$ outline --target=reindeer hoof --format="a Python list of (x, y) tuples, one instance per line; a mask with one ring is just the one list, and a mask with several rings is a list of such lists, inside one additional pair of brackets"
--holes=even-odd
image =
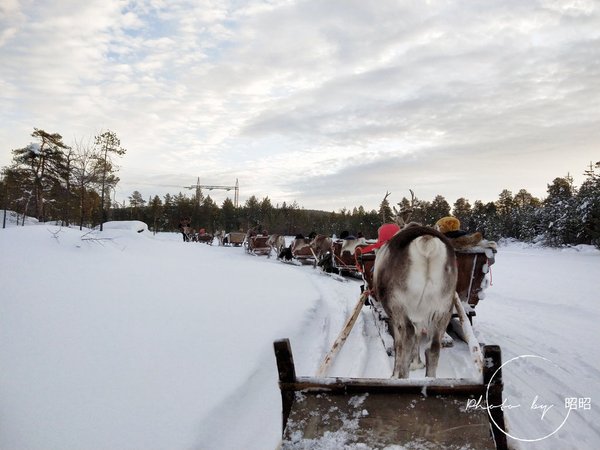
[(447, 333), (445, 333), (441, 341), (442, 348), (443, 347), (453, 347), (454, 343), (453, 338)]

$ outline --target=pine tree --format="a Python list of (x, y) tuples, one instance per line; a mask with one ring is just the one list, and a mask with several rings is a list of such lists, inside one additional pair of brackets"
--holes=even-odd
[[(11, 170), (20, 172), (20, 177), (33, 200), (35, 215), (39, 221), (45, 221), (45, 207), (47, 195), (67, 177), (65, 169), (65, 150), (69, 148), (62, 141), (62, 136), (57, 133), (48, 133), (40, 129), (35, 128), (31, 136), (39, 140), (39, 143), (32, 143), (23, 148), (13, 150), (13, 165)], [(25, 204), (29, 204), (29, 200)]]
[(577, 243), (578, 228), (581, 227), (576, 214), (577, 206), (575, 200), (576, 191), (572, 183), (572, 178), (568, 175), (565, 177), (559, 177), (554, 179), (547, 189), (548, 195), (544, 202), (544, 210), (541, 218), (544, 228), (544, 244), (551, 246), (562, 246)]
[(594, 167), (591, 163), (590, 168), (584, 172), (587, 178), (583, 183), (578, 192), (576, 198), (576, 204), (577, 214), (580, 219), (581, 225), (581, 233), (580, 238), (584, 243), (588, 243), (600, 248), (600, 175), (597, 174), (594, 169), (600, 169), (600, 162), (597, 162)]
[(105, 195), (108, 188), (113, 187), (118, 183), (119, 179), (114, 175), (118, 169), (112, 160), (112, 156), (123, 156), (127, 151), (121, 147), (120, 140), (114, 132), (107, 131), (95, 137), (95, 142), (99, 149), (99, 154), (97, 160), (97, 169), (101, 175), (101, 200), (102, 216), (100, 224), (100, 231), (103, 231), (103, 224), (107, 219)]
[(261, 222), (261, 217), (260, 204), (258, 200), (254, 194), (251, 197), (247, 199), (243, 207), (247, 223), (247, 229), (256, 228)]
[(241, 224), (238, 219), (236, 209), (234, 205), (232, 200), (228, 196), (224, 201), (221, 207), (220, 216), (220, 223), (226, 232), (235, 231), (239, 230)]
[(513, 198), (513, 204), (512, 217), (514, 237), (517, 239), (529, 242), (534, 241), (542, 234), (543, 230), (539, 220), (541, 209), (541, 204), (540, 200), (536, 198), (525, 189), (521, 189)]
[(149, 205), (152, 216), (153, 225), (152, 229), (154, 234), (162, 228), (162, 224), (160, 222), (163, 212), (163, 205), (161, 200), (159, 196), (155, 195), (149, 203)]
[(140, 220), (140, 209), (143, 208), (146, 202), (143, 198), (141, 193), (136, 190), (132, 194), (129, 198), (129, 204), (131, 208), (131, 219)]
[(462, 197), (455, 201), (452, 212), (453, 216), (457, 218), (461, 223), (461, 228), (465, 230), (472, 230), (472, 211), (471, 206), (468, 200)]
[(427, 225), (433, 226), (439, 219), (450, 215), (450, 205), (442, 195), (437, 195), (431, 203), (425, 212), (425, 219), (423, 223)]

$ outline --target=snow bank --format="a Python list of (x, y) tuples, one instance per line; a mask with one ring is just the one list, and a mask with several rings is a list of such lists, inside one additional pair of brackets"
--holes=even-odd
[[(272, 341), (290, 337), (298, 375), (313, 375), (359, 297), (359, 281), (338, 282), (308, 267), (300, 267), (246, 254), (242, 248), (183, 243), (178, 233), (162, 233), (154, 236), (136, 222), (108, 225), (104, 232), (63, 228), (45, 225), (0, 229), (0, 449), (153, 449), (258, 450), (277, 447), (281, 429), (281, 404)], [(587, 249), (561, 251), (521, 246), (515, 243), (501, 247), (492, 270), (492, 285), (477, 308), (474, 326), (479, 341), (502, 346), (504, 362), (523, 354), (539, 354), (561, 367), (538, 367), (522, 361), (503, 369), (507, 395), (528, 397), (537, 393), (552, 401), (556, 412), (567, 397), (590, 398), (593, 405), (600, 397), (600, 356), (598, 346), (600, 252)], [(385, 353), (370, 313), (365, 307), (329, 374), (333, 376), (388, 377), (392, 363)], [(552, 437), (536, 443), (513, 441), (517, 449), (595, 449), (600, 441), (600, 411), (594, 405), (591, 410), (573, 411), (565, 425)], [(517, 436), (537, 436), (554, 423), (506, 410), (508, 423)], [(452, 376), (463, 371), (461, 361), (443, 364), (447, 354), (442, 350), (440, 376)]]
[(137, 232), (137, 233), (148, 232), (148, 228), (147, 224), (141, 221), (133, 220), (135, 221), (111, 221), (103, 223), (103, 230), (125, 230)]

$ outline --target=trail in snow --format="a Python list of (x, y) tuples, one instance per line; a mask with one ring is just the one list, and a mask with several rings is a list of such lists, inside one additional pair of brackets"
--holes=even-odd
[[(589, 273), (600, 273), (600, 263), (597, 253), (582, 254), (572, 250), (565, 251), (545, 249), (517, 250), (500, 248), (496, 264), (492, 267), (494, 284), (487, 292), (487, 296), (477, 307), (478, 314), (475, 320), (475, 328), (481, 341), (501, 345), (504, 363), (516, 358), (504, 368), (505, 398), (521, 407), (505, 410), (510, 433), (516, 438), (510, 441), (514, 447), (524, 449), (564, 449), (597, 448), (600, 443), (600, 411), (593, 406), (588, 410), (565, 410), (565, 398), (590, 399), (592, 403), (600, 399), (598, 329), (600, 280)], [(543, 418), (533, 405), (547, 404), (550, 410)], [(568, 420), (560, 426), (568, 412)], [(526, 357), (522, 355), (533, 355), (540, 358)]]
[[(530, 252), (500, 252), (496, 264), (493, 268), (494, 283), (476, 309), (478, 314), (474, 319), (474, 330), (482, 343), (502, 345), (504, 362), (510, 361), (504, 369), (506, 399), (515, 403), (505, 410), (510, 434), (517, 439), (508, 438), (512, 447), (521, 449), (572, 448), (594, 448), (600, 440), (600, 433), (593, 424), (600, 422), (600, 414), (592, 411), (569, 411), (564, 408), (565, 397), (581, 399), (600, 398), (597, 380), (600, 379), (600, 369), (590, 361), (598, 361), (597, 340), (590, 337), (597, 335), (596, 326), (600, 305), (595, 300), (599, 287), (590, 282), (588, 261), (580, 255), (565, 253), (559, 258), (544, 258), (545, 250)], [(330, 371), (329, 376), (388, 378), (392, 369), (394, 359), (386, 354), (370, 311), (365, 307)], [(360, 282), (352, 280), (348, 286), (337, 285), (333, 294), (329, 286), (322, 290), (319, 306), (325, 309), (314, 314), (319, 315), (326, 311), (330, 318), (321, 316), (320, 321), (327, 325), (320, 329), (319, 349), (315, 354), (326, 352), (343, 326), (360, 292)], [(454, 347), (442, 349), (438, 377), (443, 378), (476, 377), (466, 343), (455, 338)], [(581, 284), (574, 290), (579, 298), (571, 299), (565, 296), (565, 281), (561, 276), (568, 264), (582, 264), (579, 276), (572, 282)], [(516, 279), (510, 265), (521, 267), (536, 267), (535, 271)], [(411, 372), (411, 378), (424, 378), (424, 369)], [(503, 276), (511, 276), (511, 283), (503, 284)], [(317, 285), (324, 282), (317, 277), (309, 279)], [(312, 336), (316, 329), (307, 329), (305, 336)], [(312, 368), (317, 367), (321, 359), (313, 359)], [(524, 357), (524, 355), (535, 355), (541, 358)], [(585, 430), (584, 436), (579, 430)]]

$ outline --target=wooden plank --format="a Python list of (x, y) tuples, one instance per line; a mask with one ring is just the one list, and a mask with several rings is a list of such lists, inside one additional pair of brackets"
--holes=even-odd
[[(300, 448), (384, 448), (390, 446), (415, 446), (431, 449), (507, 449), (504, 418), (500, 408), (486, 409), (486, 394), (491, 405), (500, 404), (502, 393), (501, 354), (498, 346), (483, 346), (483, 353), (486, 363), (483, 368), (483, 380), (430, 378), (412, 379), (332, 378), (296, 377), (289, 339), (274, 342), (283, 404), (283, 438), (281, 444), (281, 450), (290, 450)], [(495, 420), (490, 422), (490, 413)]]
[[(284, 383), (292, 383), (296, 381), (295, 365), (294, 363), (289, 339), (283, 339), (274, 342), (274, 349), (278, 370), (280, 387)], [(291, 410), (293, 405), (295, 395), (293, 391), (280, 388), (282, 399), (282, 430), (284, 430)]]
[(482, 290), (482, 282), (486, 274), (483, 269), (488, 262), (488, 258), (484, 252), (471, 252), (455, 251), (458, 271), (457, 287), (456, 289), (461, 300), (474, 307), (479, 301), (479, 294)]
[(485, 394), (486, 387), (479, 380), (467, 379), (446, 379), (438, 378), (398, 379), (354, 378), (330, 377), (326, 378), (306, 377), (296, 377), (294, 381), (286, 382), (280, 382), (280, 389), (294, 391), (309, 390), (313, 392), (334, 393), (358, 393), (371, 392), (397, 394), (404, 393), (420, 393), (424, 395), (453, 394)]
[(492, 429), (496, 443), (497, 449), (504, 450), (508, 449), (507, 436), (505, 433), (507, 430), (504, 418), (503, 410), (497, 405), (502, 405), (503, 401), (502, 395), (503, 387), (501, 355), (501, 350), (499, 346), (495, 345), (486, 345), (483, 349), (483, 353), (486, 363), (483, 368), (483, 378), (484, 384), (487, 388), (486, 395), (489, 405), (495, 406), (488, 411), (492, 422)]
[(470, 322), (464, 309), (462, 302), (457, 293), (455, 293), (453, 298), (455, 310), (458, 316), (459, 322), (461, 326), (462, 332), (461, 338), (467, 343), (473, 362), (480, 372), (482, 371), (483, 361), (482, 352), (478, 341), (475, 336)]
[(495, 448), (490, 429), (488, 416), (485, 410), (466, 407), (468, 400), (476, 398), (465, 396), (426, 396), (419, 394), (407, 394), (371, 393), (335, 395), (302, 391), (297, 394), (282, 441), (282, 449), (311, 448), (385, 448), (389, 446), (400, 446), (443, 449), (477, 449), (486, 450)]

